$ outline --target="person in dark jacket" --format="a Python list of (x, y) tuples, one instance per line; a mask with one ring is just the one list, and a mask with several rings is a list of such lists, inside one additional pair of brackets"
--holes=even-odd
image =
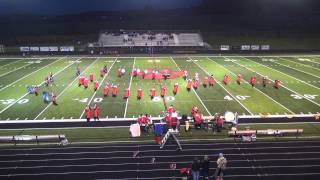
[(200, 172), (200, 162), (198, 158), (195, 158), (192, 164), (192, 168), (191, 166), (193, 180), (199, 180)]
[(205, 155), (203, 160), (201, 164), (201, 173), (204, 178), (205, 179), (209, 179), (210, 175), (209, 177), (210, 162), (209, 157), (206, 155)]

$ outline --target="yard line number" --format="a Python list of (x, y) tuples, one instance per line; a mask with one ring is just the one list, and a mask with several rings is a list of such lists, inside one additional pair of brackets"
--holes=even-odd
[[(235, 98), (239, 100), (245, 100), (251, 96), (241, 95), (236, 95)], [(235, 100), (231, 97), (232, 96), (227, 95), (224, 97), (224, 100), (231, 101)]]
[[(7, 105), (14, 103), (16, 100), (14, 99), (7, 99), (5, 100), (0, 100), (0, 104)], [(24, 104), (29, 102), (29, 99), (22, 99), (17, 102), (19, 104)]]
[(299, 99), (297, 100), (305, 98), (308, 99), (315, 99), (318, 95), (304, 94), (302, 95), (294, 94), (289, 95), (295, 99)]

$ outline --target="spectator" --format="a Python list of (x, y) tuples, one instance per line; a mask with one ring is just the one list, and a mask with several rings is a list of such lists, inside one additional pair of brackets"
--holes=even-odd
[(222, 180), (223, 176), (224, 176), (224, 172), (226, 168), (227, 162), (226, 158), (224, 157), (222, 153), (219, 153), (219, 158), (217, 160), (217, 166), (215, 174), (216, 180)]
[(210, 175), (209, 177), (210, 162), (209, 157), (206, 155), (205, 155), (203, 160), (201, 164), (202, 170), (201, 168), (201, 173), (204, 178), (205, 179), (209, 179)]
[(200, 162), (198, 158), (195, 158), (192, 164), (192, 168), (191, 166), (193, 180), (199, 180), (200, 172)]

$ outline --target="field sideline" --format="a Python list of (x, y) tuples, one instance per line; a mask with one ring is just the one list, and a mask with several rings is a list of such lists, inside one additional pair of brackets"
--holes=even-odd
[[(84, 118), (83, 114), (85, 105), (97, 103), (100, 107), (100, 118), (133, 118), (142, 113), (146, 113), (154, 117), (162, 116), (166, 107), (173, 105), (180, 115), (190, 113), (192, 106), (196, 105), (202, 114), (209, 116), (219, 112), (223, 113), (227, 111), (237, 112), (241, 115), (250, 116), (279, 115), (287, 115), (316, 114), (320, 112), (320, 56), (209, 56), (135, 57), (59, 57), (15, 58), (0, 58), (0, 120), (42, 120), (79, 119)], [(133, 77), (129, 74), (134, 68), (145, 69), (156, 69), (160, 71), (166, 69), (177, 74), (182, 71), (187, 70), (191, 79), (197, 71), (200, 77), (200, 87), (196, 90), (192, 89), (189, 93), (186, 89), (186, 83), (181, 76), (166, 80), (148, 80), (141, 77)], [(89, 82), (89, 88), (78, 87), (78, 79), (75, 74), (77, 67), (87, 78), (91, 72), (99, 83), (98, 91), (93, 91), (93, 83)], [(118, 97), (103, 96), (103, 88), (107, 82), (111, 84), (118, 84)], [(42, 91), (53, 92), (57, 97), (58, 105), (46, 104), (42, 101)], [(214, 87), (202, 87), (203, 78), (213, 74), (216, 80)], [(26, 88), (31, 85), (40, 85), (40, 95), (28, 94)], [(51, 71), (55, 81), (47, 87), (44, 86), (44, 79)], [(161, 85), (166, 85), (167, 90), (165, 98), (159, 98)], [(104, 77), (99, 77), (99, 71), (105, 64), (109, 68)], [(150, 88), (157, 88), (157, 97), (151, 100), (149, 95)], [(257, 85), (253, 88), (249, 83), (250, 77), (254, 75), (257, 77)], [(266, 88), (261, 85), (262, 76), (267, 76), (270, 81)], [(128, 99), (122, 99), (125, 88), (130, 88), (131, 94)], [(275, 79), (280, 79), (281, 85), (280, 89), (275, 89), (272, 84)], [(119, 68), (126, 68), (125, 76), (118, 78), (117, 73)], [(229, 75), (230, 79), (228, 85), (224, 85), (222, 81), (224, 74)], [(178, 94), (174, 96), (172, 92), (175, 82), (179, 83)], [(242, 80), (240, 86), (235, 82), (236, 74), (242, 74)], [(137, 100), (137, 91), (140, 87), (143, 91), (142, 100)]]

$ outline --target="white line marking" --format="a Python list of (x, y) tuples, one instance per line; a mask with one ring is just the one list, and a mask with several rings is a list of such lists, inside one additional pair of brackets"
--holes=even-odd
[[(93, 99), (101, 86), (105, 79), (109, 74), (111, 70), (111, 69), (115, 63), (116, 61), (117, 63), (117, 57), (113, 62), (108, 71), (107, 72), (107, 73), (103, 78), (99, 84), (98, 88), (94, 93), (90, 99), (88, 103), (90, 105)], [(84, 109), (79, 118), (80, 119), (81, 119), (85, 112), (85, 109)]]
[[(4, 109), (0, 111), (0, 115), (2, 113), (15, 104), (29, 94), (30, 93), (27, 93), (25, 94), (19, 98), (9, 105), (4, 108)], [(67, 66), (53, 75), (53, 77), (54, 77), (65, 69), (72, 65), (73, 64), (71, 64)], [(38, 84), (38, 86), (42, 86), (44, 84), (44, 80), (42, 83)], [(64, 59), (62, 58), (56, 61), (61, 61), (59, 60)], [(53, 63), (49, 64), (50, 65)]]
[[(232, 95), (232, 98), (236, 101), (248, 112), (252, 115), (254, 114), (246, 107), (235, 97), (222, 85), (221, 84), (219, 81), (216, 81), (219, 86), (223, 88), (231, 97)], [(201, 68), (207, 75), (210, 75), (210, 73), (203, 68), (203, 67), (198, 64), (199, 63), (194, 62), (197, 66)], [(215, 63), (213, 60), (207, 57), (208, 60), (210, 60)]]
[[(315, 88), (318, 89), (320, 89), (320, 88), (310, 84), (306, 82), (292, 76), (280, 71), (269, 67), (259, 62), (257, 62), (242, 56), (239, 56), (253, 62), (258, 63), (268, 68), (278, 72), (282, 74), (292, 78), (305, 84)], [(262, 58), (260, 57), (259, 57), (260, 59)]]
[(62, 57), (61, 59), (57, 59), (59, 60), (53, 61), (54, 62), (47, 64), (49, 65), (46, 65), (43, 67), (39, 69), (37, 69), (37, 70), (32, 72), (25, 76), (24, 76), (8, 85), (7, 85), (4, 87), (0, 89), (0, 92), (7, 88), (8, 87), (16, 83), (21, 80), (26, 78), (39, 71), (45, 68), (46, 68), (54, 63), (55, 63), (63, 59)]
[(12, 70), (0, 75), (0, 77), (2, 77), (8, 74), (23, 68), (27, 66), (30, 66), (32, 64), (27, 64), (18, 68), (15, 68)]
[[(126, 99), (126, 104), (124, 113), (124, 117), (125, 119), (127, 114), (127, 110), (129, 99), (129, 98)], [(132, 74), (130, 78), (129, 86), (130, 92), (131, 90), (131, 86), (133, 77)], [(134, 61), (133, 66), (131, 72), (129, 72), (130, 74), (133, 70), (135, 65), (136, 58), (134, 58)]]
[[(3, 68), (4, 67), (6, 67), (7, 66), (15, 63), (18, 62), (25, 60), (26, 59), (19, 59), (21, 60), (14, 61), (4, 65), (0, 66), (0, 69), (4, 69)], [(16, 59), (18, 58), (13, 58)], [(6, 57), (5, 59), (7, 59)], [(4, 68), (5, 70), (6, 68)]]
[[(209, 116), (213, 116), (212, 115), (208, 109), (205, 105), (202, 100), (194, 89), (195, 88), (191, 88), (200, 102), (205, 109), (209, 115)], [(180, 67), (179, 67), (173, 58), (171, 57), (172, 62), (175, 64), (179, 71), (181, 71)], [(192, 60), (191, 57), (190, 60)]]
[[(286, 67), (287, 67), (291, 69), (293, 69), (300, 72), (313, 76), (317, 78), (320, 78), (319, 76), (306, 72), (295, 68), (291, 67), (288, 65), (283, 64), (278, 62), (272, 62)], [(279, 57), (280, 59), (285, 60), (286, 60), (286, 59)]]
[[(295, 114), (294, 112), (287, 108), (283, 105), (278, 102), (263, 92), (259, 90), (260, 89), (254, 87), (255, 89), (264, 95), (271, 100), (285, 109), (289, 112), (293, 114)], [(235, 76), (236, 74), (224, 67), (225, 66), (220, 65), (221, 67), (225, 69), (231, 73)], [(249, 84), (246, 80), (242, 79), (241, 80), (243, 81), (247, 84)], [(225, 57), (223, 57), (226, 59), (229, 59)]]
[[(79, 78), (77, 76), (62, 92), (58, 95), (56, 99), (57, 99), (62, 95), (63, 95), (64, 92), (72, 86), (74, 82)], [(46, 108), (41, 111), (36, 117), (34, 120), (38, 119), (38, 117), (39, 117), (54, 103), (50, 102), (46, 107)], [(98, 57), (96, 60), (91, 63), (91, 64), (87, 66), (85, 70), (79, 75), (81, 75), (89, 69), (89, 67), (91, 67), (96, 61), (97, 63)]]
[[(316, 102), (308, 98), (306, 98), (299, 93), (293, 90), (292, 90), (289, 88), (283, 85), (281, 86), (288, 90), (298, 95), (311, 102), (319, 106), (320, 106), (320, 104), (319, 104)], [(263, 75), (257, 72), (250, 68), (243, 66), (243, 65), (236, 62), (233, 62), (243, 67), (247, 68), (247, 69), (260, 75), (260, 76), (264, 76)], [(247, 59), (251, 61), (251, 60), (245, 57), (241, 57)], [(268, 77), (269, 80), (272, 81), (273, 81), (273, 80)], [(264, 66), (268, 68), (270, 67)], [(254, 62), (253, 60), (252, 62)], [(270, 69), (272, 69), (271, 67)]]

